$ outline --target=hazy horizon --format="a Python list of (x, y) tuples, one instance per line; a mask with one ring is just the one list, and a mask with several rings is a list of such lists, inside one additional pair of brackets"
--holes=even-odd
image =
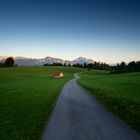
[(0, 1), (0, 56), (21, 56), (35, 58), (43, 58), (49, 56), (66, 60), (72, 60), (80, 56), (92, 59), (98, 61), (109, 63), (117, 63), (122, 61), (129, 62), (133, 60), (136, 61), (140, 60), (140, 4), (139, 0), (81, 0), (40, 0), (12, 0), (7, 0), (3, 1)]

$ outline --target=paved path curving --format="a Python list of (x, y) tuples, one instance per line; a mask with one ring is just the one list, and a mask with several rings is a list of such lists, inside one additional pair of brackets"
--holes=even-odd
[(47, 127), (43, 135), (42, 140), (140, 140), (140, 136), (133, 130), (129, 128), (128, 127), (125, 123), (120, 120), (111, 113), (108, 111), (93, 98), (89, 95), (87, 91), (79, 85), (78, 85), (76, 81), (77, 75), (76, 78), (66, 83), (59, 97), (51, 117)]

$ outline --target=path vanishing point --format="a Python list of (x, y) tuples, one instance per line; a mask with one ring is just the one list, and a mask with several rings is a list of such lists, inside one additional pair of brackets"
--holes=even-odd
[(77, 78), (79, 78), (75, 74), (75, 78), (66, 83), (62, 90), (58, 99), (56, 105), (49, 121), (43, 135), (41, 140), (140, 140), (140, 136), (134, 130), (130, 128), (122, 121), (115, 116), (100, 104), (95, 98), (90, 96), (88, 92), (76, 82)]

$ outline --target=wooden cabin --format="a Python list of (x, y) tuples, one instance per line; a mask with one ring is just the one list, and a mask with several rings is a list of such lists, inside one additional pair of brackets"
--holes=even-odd
[(63, 72), (59, 71), (55, 71), (53, 74), (54, 78), (60, 78), (64, 77), (64, 76)]

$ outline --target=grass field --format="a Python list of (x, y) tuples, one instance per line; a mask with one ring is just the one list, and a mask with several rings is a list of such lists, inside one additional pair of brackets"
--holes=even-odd
[[(16, 67), (14, 68), (1, 68), (0, 71), (0, 140), (39, 140), (51, 111), (52, 108), (55, 102), (55, 100), (64, 84), (65, 83), (72, 78), (73, 73), (83, 71), (84, 69), (75, 68), (57, 67)], [(52, 78), (52, 72), (56, 70), (60, 70), (64, 73), (65, 77), (60, 79), (56, 79)]]
[(86, 72), (80, 75), (82, 77), (79, 79), (79, 83), (91, 91), (96, 97), (99, 100), (110, 110), (115, 113), (121, 118), (128, 123), (131, 127), (135, 128), (139, 133), (140, 131), (140, 73), (119, 74), (109, 74), (109, 72), (104, 71), (92, 70), (94, 71)]

